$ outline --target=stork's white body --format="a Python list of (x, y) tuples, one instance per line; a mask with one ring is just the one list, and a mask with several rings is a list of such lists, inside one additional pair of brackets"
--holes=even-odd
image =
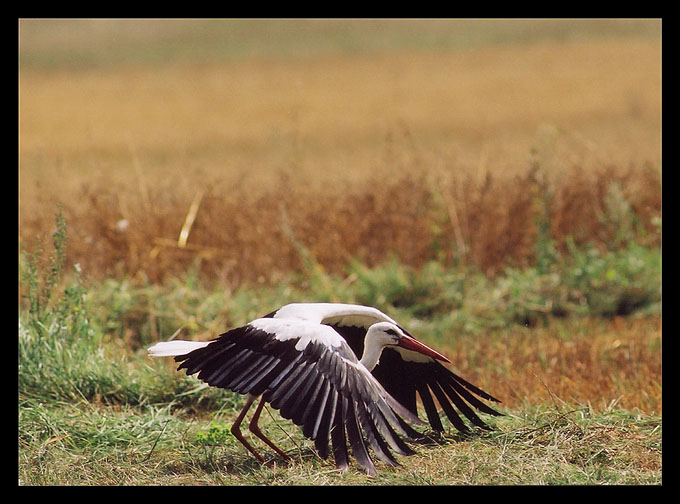
[[(375, 474), (376, 469), (366, 449), (367, 443), (380, 459), (391, 465), (397, 464), (388, 447), (402, 454), (414, 453), (398, 436), (417, 437), (418, 433), (405, 423), (424, 424), (417, 416), (416, 391), (421, 396), (432, 428), (441, 430), (442, 426), (428, 390), (432, 390), (454, 425), (461, 430), (467, 429), (448, 402), (447, 397), (476, 425), (485, 426), (460, 396), (485, 413), (499, 414), (471, 395), (470, 391), (486, 399), (495, 399), (444, 368), (438, 361), (449, 362), (445, 357), (419, 342), (391, 318), (375, 308), (358, 305), (326, 303), (293, 303), (208, 342), (174, 341), (158, 343), (148, 349), (151, 357), (174, 357), (189, 374), (198, 373), (198, 378), (210, 384), (248, 395), (247, 404), (235, 424), (234, 433), (257, 458), (264, 460), (241, 435), (238, 426), (256, 397), (262, 397), (250, 429), (281, 455), (287, 456), (260, 432), (256, 422), (265, 401), (303, 428), (303, 433), (313, 439), (322, 458), (328, 455), (328, 438), (332, 441), (336, 465), (343, 470), (348, 466), (345, 432), (359, 464), (370, 474)], [(410, 378), (414, 381), (409, 387), (403, 383)], [(380, 363), (381, 355), (385, 355), (387, 363)]]

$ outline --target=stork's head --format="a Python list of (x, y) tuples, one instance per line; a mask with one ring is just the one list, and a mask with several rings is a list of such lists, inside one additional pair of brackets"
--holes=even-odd
[(368, 331), (366, 338), (367, 342), (371, 338), (379, 347), (399, 347), (439, 360), (446, 362), (451, 362), (446, 357), (406, 333), (407, 332), (395, 324), (388, 322), (379, 322), (371, 326)]

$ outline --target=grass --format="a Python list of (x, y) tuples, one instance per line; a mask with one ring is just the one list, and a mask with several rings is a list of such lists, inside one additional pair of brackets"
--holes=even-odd
[(145, 65), (159, 65), (170, 59), (190, 59), (194, 61), (235, 60), (257, 57), (293, 60), (311, 56), (424, 49), (438, 51), (550, 40), (567, 40), (580, 37), (646, 36), (659, 34), (660, 22), (652, 20), (500, 20), (466, 19), (420, 20), (415, 19), (335, 20), (220, 19), (206, 20), (117, 20), (37, 20), (25, 19), (20, 22), (21, 63), (28, 67), (68, 68), (77, 69), (92, 67), (98, 68), (132, 62)]
[[(231, 295), (207, 292), (194, 274), (165, 286), (137, 288), (128, 283), (84, 286), (76, 271), (63, 275), (67, 238), (62, 216), (58, 213), (53, 252), (46, 258), (24, 256), (22, 269), (26, 290), (19, 330), (19, 483), (27, 485), (111, 485), (244, 484), (248, 485), (469, 484), (659, 484), (661, 480), (661, 378), (658, 276), (647, 274), (657, 267), (659, 256), (639, 247), (585, 261), (592, 266), (582, 273), (584, 256), (577, 253), (554, 264), (548, 275), (562, 274), (567, 290), (580, 285), (584, 298), (626, 296), (625, 286), (635, 285), (645, 302), (616, 317), (596, 303), (551, 315), (545, 309), (555, 292), (521, 285), (542, 278), (532, 271), (510, 273), (491, 286), (483, 275), (465, 277), (432, 264), (420, 273), (394, 262), (372, 270), (356, 265), (355, 281), (325, 276), (325, 281), (310, 285), (295, 277), (275, 288), (243, 288)], [(261, 314), (262, 306), (294, 299), (320, 288), (318, 299), (329, 285), (350, 300), (376, 300), (421, 338), (446, 353), (463, 376), (502, 398), (504, 417), (491, 419), (494, 431), (460, 438), (451, 427), (440, 445), (422, 446), (396, 470), (382, 466), (380, 476), (372, 480), (355, 470), (341, 476), (330, 463), (319, 460), (299, 430), (271, 411), (263, 416), (266, 432), (294, 456), (289, 466), (274, 459), (262, 469), (227, 432), (244, 398), (219, 389), (210, 389), (174, 370), (172, 362), (149, 361), (144, 350), (150, 334), (164, 335), (188, 328), (206, 337)], [(506, 310), (497, 308), (503, 290), (510, 288), (512, 303)], [(605, 295), (594, 288), (602, 274), (609, 280)], [(526, 314), (537, 310), (540, 316), (528, 326)], [(524, 298), (518, 291), (545, 296)]]
[[(596, 413), (586, 406), (571, 408), (564, 403), (553, 407), (525, 407), (495, 421), (495, 430), (486, 434), (477, 433), (463, 440), (447, 434), (440, 444), (415, 447), (418, 453), (410, 457), (400, 457), (401, 467), (395, 469), (379, 464), (379, 477), (366, 477), (354, 466), (345, 474), (338, 473), (330, 462), (320, 460), (294, 427), (277, 417), (264, 414), (262, 423), (266, 432), (291, 455), (293, 461), (289, 465), (273, 457), (262, 467), (230, 436), (207, 442), (205, 431), (228, 427), (228, 420), (211, 421), (170, 412), (170, 407), (104, 407), (85, 402), (41, 404), (27, 400), (20, 408), (19, 459), (19, 478), (22, 485), (398, 485), (588, 485), (596, 484), (645, 485), (661, 484), (661, 417), (614, 408)], [(237, 412), (222, 410), (222, 418), (233, 417)]]
[[(120, 199), (132, 194), (123, 188), (91, 187), (63, 210), (73, 232), (71, 260), (78, 262), (87, 278), (128, 277), (148, 278), (152, 284), (196, 266), (202, 280), (235, 288), (242, 284), (278, 284), (290, 271), (307, 272), (311, 263), (329, 273), (342, 274), (350, 262), (376, 267), (395, 255), (401, 263), (419, 268), (432, 261), (447, 264), (476, 266), (489, 276), (498, 275), (507, 266), (520, 268), (534, 265), (537, 260), (550, 260), (549, 253), (567, 253), (572, 244), (582, 249), (587, 243), (601, 250), (613, 250), (634, 236), (635, 241), (648, 247), (660, 244), (660, 171), (647, 167), (626, 171), (603, 169), (582, 176), (581, 170), (570, 170), (543, 183), (537, 181), (534, 171), (512, 176), (490, 176), (478, 183), (471, 176), (437, 182), (414, 175), (379, 182), (376, 178), (368, 188), (352, 189), (340, 194), (293, 186), (255, 192), (233, 187), (223, 193), (218, 181), (203, 195), (187, 243), (180, 245), (178, 238), (191, 206), (174, 188), (163, 185), (149, 191), (148, 204), (140, 200), (123, 205)], [(50, 228), (42, 215), (35, 223), (21, 227), (28, 247), (33, 238)], [(541, 199), (548, 190), (551, 194), (548, 203)]]

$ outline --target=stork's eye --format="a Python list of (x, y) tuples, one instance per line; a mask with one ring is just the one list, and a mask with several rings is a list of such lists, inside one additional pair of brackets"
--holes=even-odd
[(398, 336), (397, 332), (393, 329), (390, 328), (385, 331), (388, 334), (396, 337)]

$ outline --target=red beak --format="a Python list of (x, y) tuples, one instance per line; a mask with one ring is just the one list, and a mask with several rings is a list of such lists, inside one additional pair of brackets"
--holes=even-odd
[(422, 354), (445, 362), (450, 363), (450, 360), (441, 354), (432, 349), (426, 345), (413, 338), (409, 336), (405, 336), (399, 339), (398, 347), (399, 346), (408, 350), (414, 351)]

